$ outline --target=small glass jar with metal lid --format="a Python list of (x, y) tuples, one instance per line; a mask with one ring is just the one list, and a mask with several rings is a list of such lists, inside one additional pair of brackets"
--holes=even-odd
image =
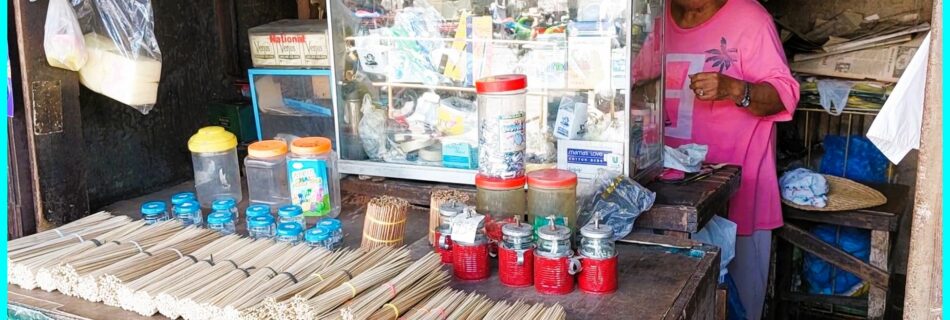
[(295, 205), (288, 205), (278, 208), (278, 223), (295, 223), (299, 224), (302, 228), (306, 227), (305, 216), (304, 218), (302, 207)]
[(501, 245), (498, 249), (498, 274), (500, 282), (504, 285), (514, 287), (520, 287), (529, 286), (533, 284), (534, 253), (533, 230), (530, 224), (521, 223), (519, 218), (516, 222), (504, 224), (502, 227), (503, 240)]
[(175, 219), (180, 221), (183, 225), (188, 226), (192, 225), (199, 226), (203, 226), (203, 217), (199, 203), (195, 200), (188, 200), (177, 205), (174, 210)]
[(237, 219), (239, 215), (238, 214), (237, 202), (234, 198), (226, 197), (222, 197), (217, 199), (212, 202), (212, 212), (216, 212), (223, 211), (232, 213), (232, 219)]
[(578, 251), (582, 256), (590, 258), (604, 259), (612, 257), (616, 255), (616, 249), (614, 241), (612, 240), (613, 230), (609, 225), (600, 224), (599, 220), (596, 216), (594, 222), (580, 229), (581, 239), (580, 246)]
[(257, 215), (248, 217), (247, 226), (248, 224), (248, 232), (251, 238), (258, 239), (267, 239), (275, 237), (275, 221), (273, 217), (269, 215)]
[(217, 211), (210, 214), (207, 219), (207, 224), (208, 228), (219, 232), (224, 235), (230, 235), (235, 233), (235, 227), (232, 214), (226, 211)]
[(271, 220), (273, 224), (273, 218), (271, 215), (271, 209), (269, 205), (257, 203), (255, 203), (248, 206), (245, 211), (246, 219), (246, 226), (249, 231), (251, 223), (253, 217), (260, 216), (268, 216), (272, 218)]
[(312, 248), (323, 248), (329, 250), (333, 250), (331, 243), (332, 232), (328, 230), (324, 227), (316, 226), (312, 228), (307, 230), (304, 236), (306, 243)]
[[(462, 280), (483, 280), (490, 276), (488, 239), (484, 232), (484, 216), (479, 222), (475, 228), (476, 232), (472, 242), (464, 241), (456, 237), (452, 238), (451, 252), (453, 268), (453, 273), (456, 278)], [(465, 208), (465, 215), (459, 215), (452, 219), (455, 225), (463, 219), (477, 218), (473, 213), (473, 208)], [(453, 228), (453, 233), (462, 232)]]
[(503, 248), (511, 250), (523, 250), (533, 248), (534, 244), (533, 237), (533, 227), (529, 224), (521, 223), (520, 219), (514, 223), (508, 223), (502, 226), (503, 240), (502, 244)]
[(168, 215), (165, 202), (161, 201), (149, 201), (142, 204), (140, 208), (140, 212), (143, 220), (147, 225), (149, 225), (168, 220)]
[(571, 230), (567, 227), (555, 224), (556, 217), (552, 215), (547, 217), (548, 221), (548, 225), (541, 227), (537, 230), (538, 241), (536, 250), (538, 255), (556, 258), (569, 256), (572, 254), (571, 247)]
[(325, 218), (320, 220), (316, 225), (327, 230), (330, 234), (330, 236), (327, 249), (331, 250), (335, 250), (341, 247), (343, 243), (343, 234), (342, 225), (341, 221), (335, 218)]
[(289, 243), (294, 245), (299, 244), (302, 238), (303, 231), (303, 227), (299, 224), (295, 222), (282, 222), (277, 225), (276, 236), (276, 242), (282, 242)]
[(436, 234), (436, 242), (438, 247), (449, 251), (451, 243), (451, 230), (454, 219), (465, 211), (466, 207), (463, 203), (455, 201), (449, 201), (440, 205), (439, 209), (440, 219), (440, 223), (435, 232)]

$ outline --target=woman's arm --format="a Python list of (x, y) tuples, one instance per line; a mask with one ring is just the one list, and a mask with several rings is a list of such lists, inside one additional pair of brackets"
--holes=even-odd
[[(717, 72), (705, 72), (695, 74), (690, 76), (691, 83), (690, 87), (694, 92), (699, 100), (707, 101), (730, 100), (734, 102), (738, 105), (744, 99), (746, 82)], [(750, 102), (748, 109), (751, 113), (757, 116), (768, 116), (776, 114), (786, 109), (778, 93), (771, 84), (763, 82), (764, 83), (749, 83), (750, 87)]]

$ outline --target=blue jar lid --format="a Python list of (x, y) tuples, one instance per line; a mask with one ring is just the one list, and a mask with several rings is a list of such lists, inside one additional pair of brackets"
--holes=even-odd
[(342, 224), (340, 220), (333, 218), (327, 218), (320, 220), (317, 225), (324, 228), (328, 229), (328, 231), (334, 232), (341, 229), (342, 228)]
[(140, 208), (141, 215), (156, 215), (164, 213), (166, 209), (166, 204), (162, 201), (149, 201), (142, 204)]
[(302, 231), (303, 231), (303, 227), (299, 224), (295, 222), (286, 222), (278, 224), (276, 232), (278, 236), (299, 236)]
[(305, 235), (305, 240), (309, 242), (316, 242), (328, 240), (331, 235), (332, 231), (325, 228), (321, 226), (317, 226), (308, 230)]
[(218, 210), (230, 210), (236, 206), (236, 202), (235, 199), (231, 198), (221, 198), (214, 200), (212, 203), (212, 209), (217, 211)]
[(195, 200), (197, 199), (195, 193), (191, 192), (183, 192), (175, 194), (171, 197), (171, 198), (170, 202), (174, 205), (178, 205), (185, 202), (189, 200)]
[(278, 209), (278, 215), (282, 217), (295, 217), (302, 214), (303, 212), (301, 207), (296, 205), (285, 205), (287, 206), (283, 206)]
[(247, 221), (249, 227), (267, 227), (273, 225), (274, 221), (273, 217), (269, 215), (262, 215), (260, 216), (255, 216), (248, 218), (248, 223)]
[(246, 217), (252, 217), (264, 215), (270, 216), (270, 206), (265, 204), (252, 204), (246, 208)]
[(174, 210), (175, 214), (191, 214), (195, 213), (200, 212), (200, 205), (195, 200), (189, 200), (175, 206)]
[(224, 224), (232, 222), (232, 217), (231, 213), (223, 211), (220, 211), (209, 214), (207, 218), (207, 224)]

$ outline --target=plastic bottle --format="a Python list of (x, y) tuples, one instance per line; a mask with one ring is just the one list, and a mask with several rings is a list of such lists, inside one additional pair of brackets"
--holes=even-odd
[(229, 197), (235, 199), (243, 199), (243, 193), (236, 147), (238, 143), (235, 135), (218, 126), (203, 127), (188, 140), (188, 147), (192, 154), (196, 195), (200, 205), (204, 208), (209, 208), (214, 200), (224, 197)]

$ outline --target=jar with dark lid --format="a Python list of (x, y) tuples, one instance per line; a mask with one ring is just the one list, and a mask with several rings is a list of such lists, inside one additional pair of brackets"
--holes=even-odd
[(527, 207), (528, 221), (538, 229), (545, 224), (545, 217), (554, 215), (572, 230), (576, 230), (576, 197), (577, 175), (571, 171), (556, 169), (543, 169), (530, 172), (527, 176)]

